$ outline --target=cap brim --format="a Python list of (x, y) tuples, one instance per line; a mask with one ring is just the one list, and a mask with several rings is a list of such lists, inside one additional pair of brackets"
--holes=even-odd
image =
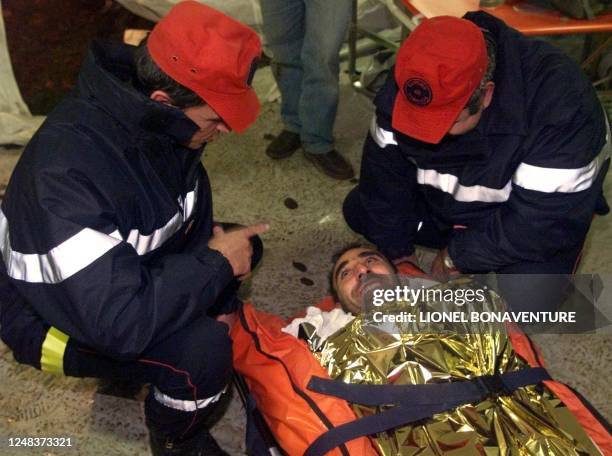
[(440, 107), (434, 107), (430, 106), (419, 108), (409, 102), (399, 93), (395, 100), (392, 117), (392, 127), (396, 130), (410, 137), (427, 143), (438, 144), (450, 129), (461, 112), (465, 107), (467, 100), (459, 100), (452, 106), (447, 105)]
[(210, 105), (213, 109), (232, 130), (239, 133), (244, 131), (256, 121), (260, 111), (260, 102), (255, 92), (252, 88), (241, 93), (235, 94), (223, 94), (212, 91), (200, 90), (198, 93), (206, 103)]

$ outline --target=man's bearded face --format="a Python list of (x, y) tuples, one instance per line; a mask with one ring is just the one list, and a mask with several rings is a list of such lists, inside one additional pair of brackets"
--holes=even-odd
[(358, 247), (347, 251), (338, 259), (332, 270), (332, 285), (344, 310), (356, 315), (360, 313), (362, 309), (363, 299), (366, 292), (374, 287), (383, 287), (391, 285), (387, 281), (381, 280), (381, 276), (387, 276), (396, 274), (396, 268), (379, 252), (373, 249)]

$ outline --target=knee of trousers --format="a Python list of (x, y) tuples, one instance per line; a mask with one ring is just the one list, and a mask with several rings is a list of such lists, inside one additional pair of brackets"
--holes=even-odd
[(200, 399), (211, 397), (222, 391), (231, 379), (232, 371), (232, 344), (226, 325), (209, 318), (201, 318), (197, 323), (175, 334), (175, 340), (164, 342), (173, 345), (174, 356), (171, 356), (171, 368), (163, 370), (154, 384), (163, 393), (173, 398), (185, 400), (193, 399), (194, 394)]
[(349, 192), (344, 201), (343, 206), (343, 215), (348, 226), (353, 230), (365, 236), (365, 228), (362, 221), (366, 219), (363, 206), (360, 200), (359, 189), (356, 187)]
[(339, 54), (341, 44), (333, 43), (326, 50), (320, 47), (314, 48), (304, 48), (302, 51), (302, 63), (305, 73), (315, 75), (317, 80), (332, 81), (338, 80), (339, 76), (340, 63)]

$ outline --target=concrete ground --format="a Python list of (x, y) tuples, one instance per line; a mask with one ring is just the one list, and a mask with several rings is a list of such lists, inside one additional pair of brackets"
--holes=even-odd
[[(265, 253), (260, 267), (248, 285), (247, 296), (261, 309), (287, 316), (316, 301), (326, 293), (331, 254), (344, 244), (361, 238), (346, 228), (341, 213), (342, 200), (356, 182), (339, 182), (323, 176), (299, 153), (284, 161), (272, 161), (265, 156), (264, 150), (269, 141), (266, 134), (280, 132), (279, 104), (267, 102), (263, 105), (262, 114), (252, 129), (241, 135), (230, 135), (207, 148), (203, 161), (211, 177), (217, 220), (239, 222), (245, 224), (263, 221), (270, 223), (271, 231), (264, 235)], [(46, 436), (71, 437), (74, 445), (70, 450), (49, 449), (29, 454), (148, 455), (147, 434), (143, 421), (141, 400), (124, 399), (99, 393), (97, 380), (56, 377), (17, 364), (8, 349), (0, 343), (0, 455), (28, 455), (28, 451), (7, 448), (7, 436)], [(612, 361), (612, 339), (607, 336), (549, 336), (536, 336), (553, 375), (577, 389), (609, 420), (612, 416), (612, 388), (609, 380)], [(337, 146), (358, 170), (362, 144), (372, 113), (371, 101), (350, 89), (347, 80), (343, 79), (341, 98), (337, 123)], [(612, 273), (612, 227), (609, 218), (596, 218), (591, 230), (581, 268), (582, 272)], [(241, 405), (234, 395), (227, 412), (213, 431), (222, 446), (233, 455), (243, 454), (244, 419)], [(0, 150), (0, 194), (20, 154), (20, 149)], [(270, 93), (270, 72), (266, 69), (258, 73), (255, 83), (260, 94)], [(607, 199), (612, 202), (612, 176), (606, 182)], [(431, 261), (432, 252), (418, 251), (424, 263)], [(306, 267), (295, 268), (296, 261)]]

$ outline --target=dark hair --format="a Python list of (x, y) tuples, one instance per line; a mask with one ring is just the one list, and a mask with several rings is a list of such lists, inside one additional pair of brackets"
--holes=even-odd
[(476, 114), (480, 108), (481, 101), (483, 96), (483, 90), (486, 84), (493, 79), (496, 65), (496, 45), (489, 32), (483, 30), (487, 52), (488, 60), (488, 64), (484, 75), (478, 87), (471, 96), (466, 106), (470, 115)]
[(361, 242), (357, 241), (348, 244), (343, 247), (335, 252), (334, 253), (331, 258), (331, 261), (333, 265), (340, 259), (340, 257), (350, 250), (360, 248), (374, 250), (378, 249), (372, 244), (365, 242)]
[(157, 90), (165, 91), (173, 102), (173, 105), (181, 109), (205, 104), (204, 100), (194, 92), (174, 80), (162, 71), (157, 64), (153, 61), (147, 48), (146, 39), (134, 50), (134, 62), (138, 79), (145, 91), (149, 94)]

